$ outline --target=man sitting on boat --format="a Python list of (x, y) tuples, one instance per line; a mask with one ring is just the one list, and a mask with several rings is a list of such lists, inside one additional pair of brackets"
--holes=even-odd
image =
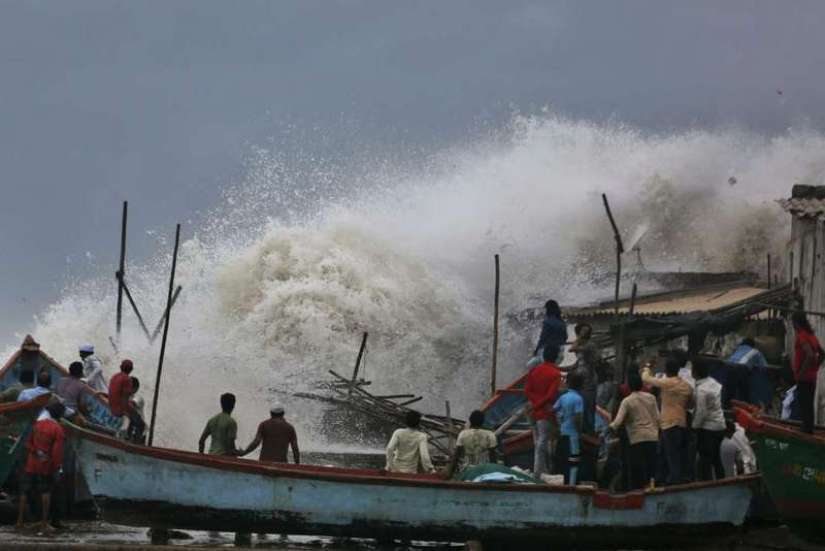
[(19, 381), (1, 392), (0, 393), (0, 403), (9, 402), (15, 402), (23, 391), (34, 387), (35, 376), (35, 372), (29, 369), (22, 369), (19, 374)]
[(231, 414), (234, 409), (236, 401), (235, 395), (231, 393), (225, 393), (220, 396), (220, 402), (222, 411), (211, 418), (205, 427), (199, 440), (199, 452), (204, 453), (205, 445), (207, 438), (211, 438), (209, 452), (212, 455), (223, 455), (236, 456), (240, 455), (240, 451), (236, 448), (235, 441), (237, 437), (237, 422), (232, 418)]
[(485, 420), (485, 413), (479, 410), (474, 410), (469, 417), (470, 428), (462, 430), (459, 434), (456, 441), (456, 447), (451, 464), (447, 472), (447, 478), (451, 478), (457, 469), (463, 470), (469, 467), (496, 462), (496, 456), (497, 438), (494, 432), (483, 428)]
[(431, 473), (435, 471), (429, 455), (427, 434), (419, 429), (421, 417), (420, 413), (416, 411), (408, 411), (405, 416), (406, 428), (397, 429), (393, 434), (386, 449), (386, 470), (391, 472), (410, 473), (426, 472)]
[(269, 462), (288, 463), (287, 452), (291, 446), (294, 464), (300, 464), (300, 455), (295, 427), (284, 419), (284, 407), (274, 406), (270, 410), (270, 419), (264, 421), (259, 424), (255, 438), (239, 455), (243, 456), (251, 453), (262, 444), (259, 460), (263, 462)]
[(65, 417), (70, 419), (80, 412), (82, 397), (85, 393), (94, 393), (83, 380), (83, 364), (80, 362), (72, 362), (69, 367), (69, 377), (64, 377), (58, 382), (55, 392), (66, 408)]
[(103, 372), (103, 365), (100, 359), (94, 353), (94, 346), (90, 344), (84, 344), (79, 347), (79, 355), (83, 363), (84, 369), (84, 374), (86, 382), (95, 392), (107, 393), (107, 384), (105, 376)]
[(38, 373), (37, 378), (37, 386), (21, 391), (17, 399), (18, 402), (24, 402), (33, 400), (43, 395), (50, 393), (51, 377), (47, 368)]

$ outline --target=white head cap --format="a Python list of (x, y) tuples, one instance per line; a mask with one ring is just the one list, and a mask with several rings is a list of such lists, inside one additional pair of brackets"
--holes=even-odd
[(91, 344), (82, 344), (79, 348), (79, 352), (82, 353), (94, 353), (94, 346)]

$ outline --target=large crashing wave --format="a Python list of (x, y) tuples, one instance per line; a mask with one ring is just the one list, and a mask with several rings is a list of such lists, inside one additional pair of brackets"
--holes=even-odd
[[(320, 416), (318, 405), (288, 397), (289, 392), (309, 389), (331, 369), (350, 373), (362, 331), (370, 331), (367, 373), (377, 391), (426, 393), (422, 408), (440, 412), (446, 398), (460, 414), (466, 414), (487, 393), (492, 311), (492, 255), (502, 256), (502, 307), (508, 312), (535, 305), (551, 294), (564, 303), (576, 303), (594, 295), (590, 281), (613, 266), (612, 240), (599, 195), (606, 191), (626, 237), (644, 224), (649, 230), (640, 243), (647, 268), (678, 270), (759, 270), (767, 252), (777, 253), (787, 236), (787, 221), (772, 199), (786, 196), (795, 181), (819, 182), (825, 168), (825, 137), (812, 132), (793, 132), (771, 139), (736, 131), (690, 131), (672, 135), (645, 135), (634, 129), (569, 121), (551, 117), (515, 118), (509, 127), (474, 144), (445, 151), (416, 169), (375, 166), (347, 182), (309, 164), (293, 168), (268, 151), (256, 152), (246, 181), (228, 188), (225, 201), (201, 228), (185, 228), (191, 236), (182, 247), (178, 277), (185, 290), (173, 313), (159, 411), (159, 437), (162, 444), (192, 448), (206, 418), (216, 410), (218, 393), (235, 391), (243, 441), (250, 437), (271, 400), (285, 401), (290, 415), (310, 441)], [(114, 328), (114, 281), (78, 283), (37, 319), (33, 331), (47, 352), (68, 363), (80, 342), (94, 341), (112, 373), (120, 357), (134, 358), (148, 399), (153, 385), (158, 343), (150, 348), (128, 315), (119, 357), (107, 342)], [(162, 312), (169, 258), (161, 256), (129, 271), (131, 286), (148, 318), (157, 319)], [(504, 329), (501, 378), (513, 377), (530, 352), (523, 338)]]

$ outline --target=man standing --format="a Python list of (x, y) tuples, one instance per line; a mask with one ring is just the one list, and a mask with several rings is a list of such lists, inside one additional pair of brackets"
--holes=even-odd
[(692, 426), (696, 433), (697, 449), (699, 460), (699, 476), (701, 480), (713, 480), (715, 474), (716, 479), (724, 479), (724, 468), (721, 461), (720, 449), (726, 427), (722, 405), (722, 387), (714, 378), (710, 377), (710, 368), (709, 361), (697, 356), (692, 359), (693, 376), (696, 381), (695, 396), (695, 406)]
[(581, 374), (577, 371), (568, 376), (568, 390), (559, 397), (553, 408), (558, 420), (560, 431), (560, 439), (558, 444), (556, 457), (558, 462), (557, 468), (564, 469), (565, 484), (576, 486), (581, 453), (580, 436), (582, 432), (585, 403), (580, 392), (583, 381)]
[(660, 423), (656, 400), (652, 394), (642, 391), (643, 383), (638, 371), (631, 371), (628, 375), (628, 383), (631, 393), (621, 403), (615, 419), (610, 424), (610, 429), (615, 431), (624, 426), (630, 443), (629, 456), (632, 489), (642, 489), (654, 479), (655, 475)]
[(649, 366), (645, 366), (641, 373), (643, 383), (660, 389), (661, 403), (661, 427), (662, 449), (668, 471), (668, 485), (679, 484), (685, 481), (685, 460), (688, 454), (687, 411), (693, 395), (691, 385), (678, 376), (682, 363), (676, 358), (671, 356), (667, 359), (664, 379), (652, 376)]
[(209, 454), (216, 455), (221, 455), (236, 456), (240, 454), (235, 445), (235, 441), (237, 437), (237, 422), (232, 418), (231, 414), (234, 409), (236, 401), (235, 395), (231, 393), (225, 393), (220, 396), (220, 401), (222, 412), (212, 417), (207, 423), (199, 440), (199, 452), (204, 453), (206, 439), (211, 438)]
[(79, 354), (84, 366), (84, 376), (88, 385), (96, 392), (107, 392), (107, 385), (103, 371), (102, 363), (94, 354), (94, 346), (90, 344), (84, 344), (79, 347)]
[(575, 371), (581, 379), (581, 389), (578, 391), (584, 402), (583, 421), (583, 433), (592, 434), (595, 430), (595, 421), (596, 401), (598, 386), (598, 380), (596, 368), (600, 358), (599, 348), (592, 339), (592, 326), (586, 323), (576, 324), (574, 330), (577, 338), (569, 350), (576, 354), (577, 360)]
[(470, 414), (469, 421), (470, 428), (461, 430), (456, 440), (456, 447), (448, 473), (448, 479), (458, 470), (462, 470), (468, 467), (486, 464), (495, 462), (496, 456), (497, 437), (494, 432), (483, 428), (485, 417), (484, 411), (476, 410)]
[(260, 423), (254, 440), (240, 454), (241, 456), (249, 454), (262, 444), (259, 460), (265, 462), (287, 463), (287, 450), (291, 446), (294, 464), (300, 464), (300, 455), (295, 428), (284, 418), (284, 408), (276, 406), (270, 409), (270, 418)]
[(429, 454), (427, 434), (419, 429), (421, 417), (420, 413), (416, 411), (410, 411), (406, 413), (405, 420), (407, 427), (394, 431), (386, 449), (386, 470), (391, 472), (410, 473), (424, 472), (428, 473), (435, 472)]
[(561, 311), (558, 303), (554, 300), (548, 300), (545, 304), (545, 317), (542, 324), (542, 328), (538, 342), (533, 355), (539, 359), (543, 359), (542, 349), (549, 345), (555, 345), (560, 351), (567, 340), (567, 327), (561, 316)]
[(792, 322), (796, 335), (794, 346), (793, 371), (796, 381), (796, 400), (799, 404), (802, 425), (801, 430), (812, 435), (814, 427), (816, 387), (819, 369), (823, 359), (821, 346), (804, 312), (795, 312), (792, 317)]
[(549, 471), (549, 460), (550, 424), (553, 417), (552, 408), (557, 398), (561, 380), (561, 373), (555, 364), (560, 350), (558, 345), (553, 343), (543, 346), (543, 362), (530, 370), (525, 385), (524, 392), (528, 402), (527, 406), (532, 422), (534, 449), (534, 466), (533, 477), (538, 478)]
[(41, 493), (41, 508), (42, 512), (41, 529), (45, 532), (50, 532), (55, 529), (49, 524), (49, 515), (51, 504), (51, 495), (57, 479), (60, 475), (62, 466), (65, 435), (63, 429), (58, 422), (65, 408), (58, 402), (49, 404), (33, 426), (32, 433), (26, 445), (28, 451), (21, 483), (21, 495), (19, 505), (17, 524), (18, 529), (23, 527), (28, 503), (27, 493), (32, 491)]
[(744, 366), (747, 390), (747, 401), (761, 407), (765, 410), (771, 406), (774, 388), (768, 373), (767, 362), (764, 356), (756, 347), (755, 341), (749, 337), (743, 339), (740, 344), (727, 361)]

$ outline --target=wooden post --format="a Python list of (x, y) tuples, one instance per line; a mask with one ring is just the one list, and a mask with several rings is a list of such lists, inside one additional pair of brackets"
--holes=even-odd
[(626, 334), (624, 322), (619, 322), (619, 326), (615, 342), (615, 351), (616, 353), (615, 364), (616, 383), (619, 385), (623, 384), (625, 380), (626, 348)]
[(179, 245), (181, 224), (177, 224), (172, 262), (172, 266), (168, 291), (163, 333), (153, 398), (150, 426), (148, 441), (148, 445), (152, 447), (156, 418), (156, 414), (160, 387), (162, 370), (168, 334), (172, 298), (176, 268), (177, 257)]
[(603, 202), (614, 234), (614, 238), (616, 242), (616, 251), (617, 265), (615, 285), (615, 296), (614, 294), (615, 305), (614, 309), (616, 314), (618, 315), (619, 309), (619, 299), (621, 272), (621, 257), (624, 252), (624, 248), (621, 237), (610, 208), (606, 194), (602, 194)]
[(123, 201), (121, 241), (119, 267), (116, 276), (118, 283), (117, 310), (116, 311), (116, 335), (119, 342), (122, 324), (123, 283), (125, 272), (126, 239), (127, 227), (128, 205), (128, 201)]
[(499, 307), (500, 285), (500, 259), (499, 254), (495, 254), (494, 258), (495, 274), (494, 303), (493, 338), (492, 365), (491, 366), (491, 396), (495, 396), (496, 390), (497, 366), (497, 360), (499, 333)]
[[(365, 351), (368, 336), (368, 332), (364, 332), (360, 346), (353, 372), (351, 380), (352, 386), (356, 383), (360, 367)], [(352, 387), (351, 386), (349, 391), (350, 395), (352, 391)]]
[(446, 420), (448, 439), (448, 448), (451, 455), (455, 452), (455, 436), (452, 423), (451, 411), (450, 400), (445, 401)]
[[(164, 311), (153, 332), (149, 338), (150, 340), (150, 344), (154, 342), (163, 327), (165, 321), (166, 315), (166, 311)], [(169, 310), (173, 308), (182, 290), (182, 286), (178, 285), (174, 292)]]
[(121, 279), (121, 288), (125, 293), (128, 300), (138, 320), (139, 324), (148, 340), (152, 341), (148, 330), (136, 304), (125, 281)]
[(770, 289), (772, 285), (772, 271), (771, 260), (771, 256), (768, 252), (767, 257), (767, 278), (768, 288)]

